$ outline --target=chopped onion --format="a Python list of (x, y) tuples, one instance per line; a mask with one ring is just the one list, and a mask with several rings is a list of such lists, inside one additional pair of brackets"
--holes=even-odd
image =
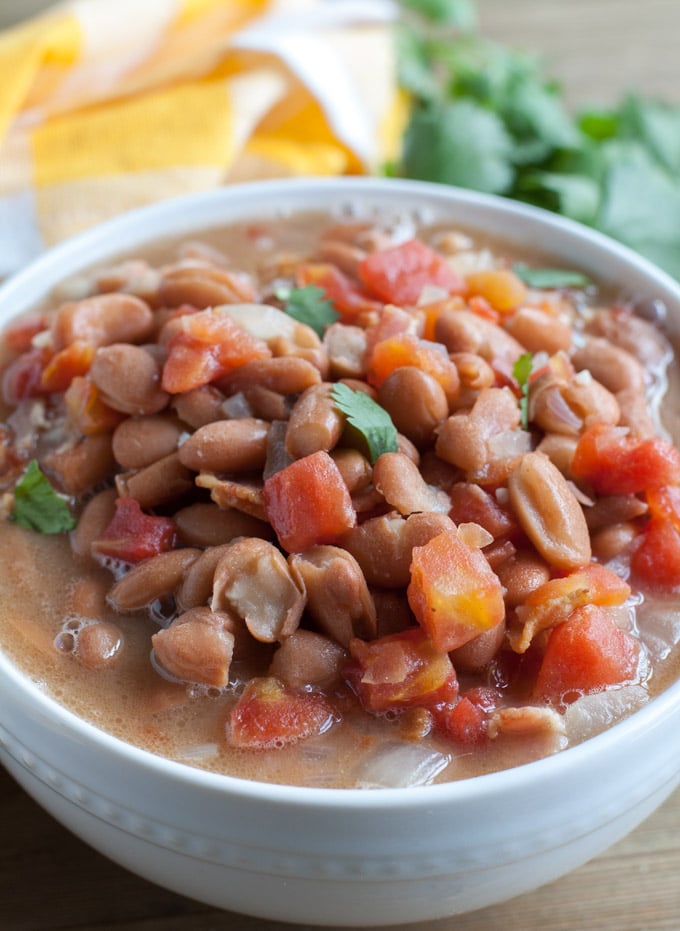
[(646, 689), (642, 686), (634, 684), (605, 690), (594, 694), (584, 695), (568, 706), (564, 716), (569, 743), (577, 743), (603, 731), (624, 716), (633, 712), (646, 703), (649, 697)]
[(356, 784), (358, 788), (368, 789), (379, 788), (404, 788), (431, 784), (437, 775), (448, 766), (452, 759), (450, 755), (426, 749), (416, 743), (399, 743), (395, 742), (382, 745), (364, 760), (357, 774)]
[(486, 440), (489, 451), (494, 458), (498, 459), (515, 457), (531, 451), (531, 436), (529, 432), (517, 429), (502, 431)]

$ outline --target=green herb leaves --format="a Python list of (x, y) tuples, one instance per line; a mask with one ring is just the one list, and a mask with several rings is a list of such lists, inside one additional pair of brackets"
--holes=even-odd
[(76, 524), (66, 502), (53, 488), (41, 470), (36, 460), (31, 460), (23, 476), (15, 488), (12, 520), (20, 526), (46, 534), (57, 534), (73, 529)]
[(519, 356), (513, 367), (512, 373), (517, 382), (521, 392), (519, 402), (522, 429), (527, 429), (528, 425), (528, 405), (529, 379), (532, 368), (532, 354), (527, 352)]
[(536, 268), (528, 266), (524, 263), (519, 262), (514, 264), (513, 269), (520, 279), (530, 287), (540, 289), (579, 288), (586, 288), (592, 283), (588, 277), (577, 271), (555, 268)]
[(308, 285), (303, 287), (277, 292), (276, 296), (285, 302), (284, 311), (296, 320), (309, 326), (321, 337), (327, 326), (335, 322), (339, 316), (331, 301), (326, 298), (324, 290), (314, 285)]
[(546, 77), (537, 58), (489, 41), (474, 31), (474, 16), (451, 0), (435, 0), (423, 6), (411, 0), (401, 0), (404, 13), (397, 45), (400, 83), (412, 99), (410, 122), (405, 131), (400, 165), (392, 165), (391, 173), (502, 194), (546, 208), (599, 229), (635, 249), (680, 279), (680, 107), (631, 95), (610, 109), (584, 109), (575, 115), (569, 114), (558, 86)]
[(349, 424), (357, 430), (367, 443), (370, 460), (373, 464), (382, 453), (398, 451), (397, 431), (388, 413), (368, 395), (361, 391), (356, 391), (341, 383), (336, 383), (333, 387), (331, 395), (338, 409), (346, 415)]

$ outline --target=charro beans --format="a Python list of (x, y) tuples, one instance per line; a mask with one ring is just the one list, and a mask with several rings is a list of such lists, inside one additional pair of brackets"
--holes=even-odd
[[(18, 567), (4, 582), (21, 594), (19, 611), (32, 654), (56, 648), (60, 688), (81, 688), (122, 718), (123, 687), (140, 707), (125, 715), (132, 739), (144, 745), (162, 731), (163, 751), (240, 775), (253, 773), (252, 746), (263, 779), (347, 785), (387, 748), (418, 740), (429, 759), (450, 753), (458, 776), (525, 762), (536, 748), (576, 739), (564, 707), (584, 693), (605, 719), (612, 690), (631, 684), (642, 693), (660, 678), (655, 635), (643, 637), (659, 596), (678, 606), (680, 548), (673, 552), (680, 454), (659, 435), (657, 403), (670, 354), (660, 331), (634, 314), (632, 305), (594, 307), (595, 291), (524, 286), (512, 262), (455, 227), (419, 231), (414, 217), (394, 217), (394, 225), (368, 223), (363, 212), (324, 229), (318, 217), (245, 225), (211, 234), (215, 244), (190, 242), (157, 264), (134, 258), (82, 277), (63, 293), (78, 297), (9, 326), (1, 378), (7, 421), (0, 424), (0, 515), (0, 556)], [(70, 531), (70, 551), (59, 533), (38, 539), (20, 520), (33, 459), (58, 495), (40, 485)], [(589, 656), (605, 649), (607, 663), (552, 662), (556, 642), (581, 625), (613, 634), (588, 643)], [(294, 749), (272, 762), (274, 747), (314, 738), (304, 759)], [(583, 669), (615, 668), (611, 681), (582, 682)], [(45, 611), (60, 622), (41, 637), (33, 629)], [(630, 663), (607, 652), (623, 637)]]

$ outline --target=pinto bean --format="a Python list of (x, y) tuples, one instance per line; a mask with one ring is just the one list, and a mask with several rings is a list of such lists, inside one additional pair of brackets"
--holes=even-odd
[(351, 278), (358, 279), (359, 273), (359, 266), (368, 253), (356, 245), (339, 239), (324, 238), (319, 243), (319, 255), (326, 262), (330, 262)]
[(180, 584), (187, 570), (200, 554), (200, 549), (186, 548), (167, 551), (146, 559), (135, 566), (113, 585), (108, 594), (108, 602), (118, 613), (138, 610), (165, 596), (173, 594)]
[(91, 558), (91, 543), (100, 538), (103, 532), (111, 521), (114, 515), (117, 492), (116, 488), (108, 488), (89, 499), (82, 511), (76, 527), (71, 534), (71, 549), (77, 556), (87, 559)]
[(143, 468), (172, 453), (177, 449), (182, 430), (180, 423), (171, 416), (157, 415), (147, 415), (138, 417), (129, 417), (122, 421), (114, 431), (112, 440), (114, 456), (121, 467), (128, 470)]
[(223, 509), (212, 503), (204, 502), (196, 502), (176, 512), (173, 516), (181, 541), (186, 545), (201, 547), (212, 547), (229, 542), (237, 537), (248, 536), (273, 539), (273, 531), (270, 525), (235, 509)]
[(197, 683), (220, 688), (228, 684), (230, 667), (234, 651), (235, 638), (232, 629), (233, 621), (228, 615), (199, 608), (180, 615), (170, 626), (155, 633), (151, 638), (154, 654), (161, 667), (173, 677), (182, 681)]
[[(258, 419), (268, 421), (285, 421), (289, 419), (293, 404), (291, 397), (283, 395), (261, 385), (251, 385), (243, 390), (243, 397), (252, 416)], [(225, 404), (226, 411), (229, 404), (230, 398)]]
[(180, 584), (175, 593), (175, 599), (179, 608), (184, 611), (194, 608), (208, 605), (212, 596), (214, 576), (216, 567), (230, 545), (230, 542), (212, 546), (200, 553), (186, 570)]
[(591, 337), (571, 355), (572, 362), (577, 371), (588, 370), (594, 378), (614, 393), (628, 389), (644, 394), (646, 380), (643, 367), (635, 356), (626, 350), (613, 344), (604, 338)]
[(435, 536), (445, 531), (455, 531), (455, 525), (446, 514), (430, 512), (410, 515), (406, 519), (394, 512), (369, 519), (342, 535), (339, 544), (352, 554), (360, 566), (368, 584), (383, 588), (403, 588), (410, 582), (410, 566), (413, 547), (423, 545)]
[(253, 286), (246, 276), (210, 265), (181, 265), (167, 271), (162, 277), (158, 287), (158, 300), (163, 306), (176, 307), (187, 303), (200, 310), (225, 304), (238, 304), (255, 300), (256, 296)]
[(268, 346), (274, 356), (296, 356), (306, 359), (319, 369), (323, 378), (328, 374), (328, 360), (319, 336), (311, 327), (297, 321), (277, 308), (262, 304), (237, 304), (230, 306), (226, 306), (222, 309), (243, 329), (251, 335), (263, 340)]
[(476, 471), (482, 469), (494, 456), (488, 441), (504, 432), (516, 429), (520, 422), (520, 413), (516, 398), (508, 388), (486, 388), (481, 391), (471, 411), (467, 414), (459, 413), (452, 415), (438, 428), (435, 450), (440, 458), (467, 471)]
[(168, 405), (170, 395), (160, 388), (161, 367), (151, 354), (141, 347), (123, 343), (116, 343), (97, 349), (90, 371), (90, 378), (99, 389), (106, 404), (116, 410), (133, 415), (156, 414)]
[(194, 429), (214, 421), (223, 419), (225, 415), (223, 407), (225, 395), (212, 385), (206, 385), (172, 397), (172, 405), (181, 421), (185, 423)]
[(361, 378), (365, 372), (365, 360), (367, 343), (365, 328), (341, 323), (333, 323), (325, 330), (323, 338), (323, 345), (327, 354), (330, 368), (330, 375), (333, 379), (348, 378)]
[(633, 520), (647, 513), (648, 507), (646, 503), (636, 495), (630, 494), (621, 494), (602, 497), (597, 499), (592, 506), (584, 509), (585, 518), (591, 533), (610, 525)]
[(619, 425), (628, 427), (632, 433), (639, 437), (648, 438), (654, 437), (657, 433), (656, 426), (645, 395), (633, 389), (625, 389), (616, 393), (616, 398), (620, 411)]
[(528, 351), (532, 353), (544, 351), (551, 355), (561, 350), (566, 352), (570, 350), (572, 345), (572, 330), (569, 325), (554, 315), (540, 309), (532, 307), (521, 307), (513, 314), (504, 319), (504, 328), (512, 336)]
[(519, 550), (508, 559), (499, 564), (495, 571), (505, 590), (504, 597), (507, 606), (514, 607), (524, 603), (531, 593), (549, 580), (551, 576), (551, 571), (545, 560), (532, 550)]
[(565, 478), (546, 456), (540, 453), (527, 453), (509, 476), (508, 485), (511, 505), (523, 529), (541, 556), (552, 566), (570, 572), (589, 563), (591, 558), (590, 538), (583, 511), (570, 486)]
[(501, 621), (492, 628), (482, 633), (450, 653), (452, 663), (457, 671), (474, 671), (479, 670), (486, 666), (494, 659), (504, 640), (505, 634), (505, 622)]
[(120, 495), (135, 498), (143, 509), (153, 508), (176, 500), (189, 492), (193, 489), (192, 473), (180, 462), (179, 455), (175, 452), (137, 471), (122, 473), (116, 476), (116, 486)]
[(118, 626), (109, 622), (99, 621), (92, 624), (88, 624), (79, 631), (76, 652), (76, 657), (82, 665), (91, 670), (100, 669), (109, 665), (120, 655), (123, 645), (123, 637), (122, 632)]
[(213, 610), (227, 609), (244, 619), (246, 626), (255, 639), (267, 643), (283, 640), (297, 629), (305, 604), (304, 593), (294, 579), (282, 554), (272, 543), (262, 540), (252, 538), (239, 540), (230, 544), (215, 568), (211, 606)]
[(376, 620), (375, 607), (359, 564), (350, 553), (339, 547), (327, 545), (313, 546), (303, 553), (290, 555), (288, 561), (293, 576), (306, 594), (308, 612), (320, 629), (343, 647), (347, 648), (352, 637), (371, 639), (376, 636)]
[(274, 675), (293, 688), (304, 688), (310, 685), (328, 687), (340, 679), (342, 668), (347, 660), (347, 651), (333, 640), (319, 633), (299, 628), (283, 641), (276, 651), (268, 671), (270, 675)]
[(257, 385), (283, 395), (298, 394), (321, 381), (319, 370), (304, 358), (293, 356), (283, 356), (254, 360), (243, 365), (227, 376), (219, 380), (218, 386), (227, 396)]
[(354, 494), (367, 488), (371, 482), (372, 474), (372, 469), (371, 465), (364, 455), (356, 449), (336, 447), (329, 453), (337, 466), (350, 493)]
[(183, 443), (178, 452), (179, 460), (184, 466), (195, 471), (226, 472), (260, 471), (265, 464), (267, 448), (268, 422), (253, 418), (242, 418), (234, 420), (217, 421), (200, 427)]
[(98, 346), (104, 346), (116, 343), (141, 343), (151, 335), (153, 328), (153, 313), (146, 302), (130, 294), (111, 293), (88, 297), (81, 301), (65, 303), (58, 308), (52, 322), (52, 336), (55, 349), (59, 350), (70, 345), (77, 340), (83, 340)]
[(342, 434), (345, 422), (344, 418), (337, 408), (331, 396), (332, 384), (325, 382), (307, 389), (296, 402), (291, 412), (285, 442), (286, 450), (295, 460), (321, 450), (328, 451), (336, 446)]
[(106, 481), (117, 466), (112, 451), (112, 442), (110, 434), (97, 434), (83, 437), (72, 446), (62, 449), (52, 451), (45, 456), (42, 463), (46, 469), (57, 477), (60, 486), (68, 494), (78, 497)]
[(548, 433), (541, 440), (536, 450), (547, 456), (565, 477), (571, 478), (571, 465), (578, 440), (577, 436), (569, 436), (557, 433)]
[(394, 370), (383, 383), (378, 392), (378, 401), (389, 413), (397, 430), (408, 437), (415, 445), (422, 448), (434, 442), (434, 429), (448, 416), (449, 408), (448, 400), (443, 388), (435, 378), (415, 366), (403, 366)]
[(602, 562), (606, 562), (615, 558), (630, 547), (639, 535), (639, 528), (633, 523), (626, 521), (602, 528), (593, 534), (591, 539), (593, 552), (597, 559)]
[(219, 478), (210, 472), (202, 472), (195, 478), (195, 484), (199, 487), (209, 489), (212, 500), (221, 508), (234, 508), (263, 521), (267, 520), (264, 502), (263, 485), (262, 481), (237, 481), (230, 478)]
[(512, 365), (526, 349), (512, 335), (491, 321), (485, 319), (470, 311), (464, 310), (445, 310), (437, 319), (435, 326), (435, 339), (445, 345), (449, 353), (470, 353), (481, 356), (488, 362), (501, 361)]
[(657, 368), (671, 357), (671, 348), (666, 338), (659, 327), (635, 314), (625, 307), (615, 307), (613, 308), (601, 308), (593, 317), (588, 326), (589, 332), (596, 336), (604, 338), (608, 343), (623, 349), (635, 357), (647, 371)]
[(404, 515), (419, 512), (438, 512), (448, 514), (451, 504), (449, 496), (446, 492), (428, 485), (423, 479), (417, 466), (404, 453), (385, 453), (378, 457), (373, 468), (373, 485), (383, 496), (387, 503)]
[(377, 636), (381, 637), (390, 634), (399, 632), (413, 626), (415, 619), (408, 602), (405, 590), (391, 589), (380, 589), (372, 588), (371, 593), (376, 610), (377, 628)]

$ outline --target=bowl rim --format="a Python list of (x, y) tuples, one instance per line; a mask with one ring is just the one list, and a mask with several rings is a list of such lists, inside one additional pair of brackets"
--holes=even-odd
[[(294, 203), (297, 197), (311, 194), (323, 209), (325, 195), (347, 198), (364, 194), (387, 198), (399, 193), (411, 198), (501, 215), (538, 229), (550, 229), (557, 237), (594, 248), (598, 262), (603, 255), (614, 264), (624, 264), (652, 283), (680, 307), (680, 284), (644, 257), (602, 233), (548, 211), (503, 197), (428, 182), (359, 176), (353, 177), (279, 179), (235, 184), (215, 190), (179, 196), (131, 210), (66, 239), (45, 252), (0, 285), (0, 308), (8, 302), (10, 318), (36, 303), (35, 293), (46, 296), (57, 282), (106, 258), (113, 259), (158, 240), (160, 230), (170, 239), (220, 225), (218, 208), (240, 198), (245, 202), (252, 196), (273, 200), (278, 195)], [(255, 781), (213, 772), (161, 756), (116, 737), (76, 714), (43, 690), (0, 649), (0, 674), (37, 705), (42, 713), (79, 740), (117, 755), (150, 772), (213, 792), (235, 794), (249, 799), (326, 809), (411, 808), (488, 797), (499, 791), (528, 790), (530, 786), (586, 764), (591, 757), (602, 757), (621, 742), (631, 742), (678, 710), (680, 703), (680, 679), (666, 687), (649, 702), (603, 732), (552, 755), (511, 768), (439, 784), (375, 790), (295, 786)], [(107, 244), (129, 232), (135, 234), (129, 243), (107, 251)], [(55, 276), (62, 264), (68, 265), (66, 274)], [(246, 209), (238, 211), (238, 219), (248, 219)], [(315, 209), (294, 207), (283, 213)], [(226, 216), (222, 226), (239, 220)], [(466, 226), (476, 228), (474, 215)], [(92, 249), (99, 253), (92, 259)]]

